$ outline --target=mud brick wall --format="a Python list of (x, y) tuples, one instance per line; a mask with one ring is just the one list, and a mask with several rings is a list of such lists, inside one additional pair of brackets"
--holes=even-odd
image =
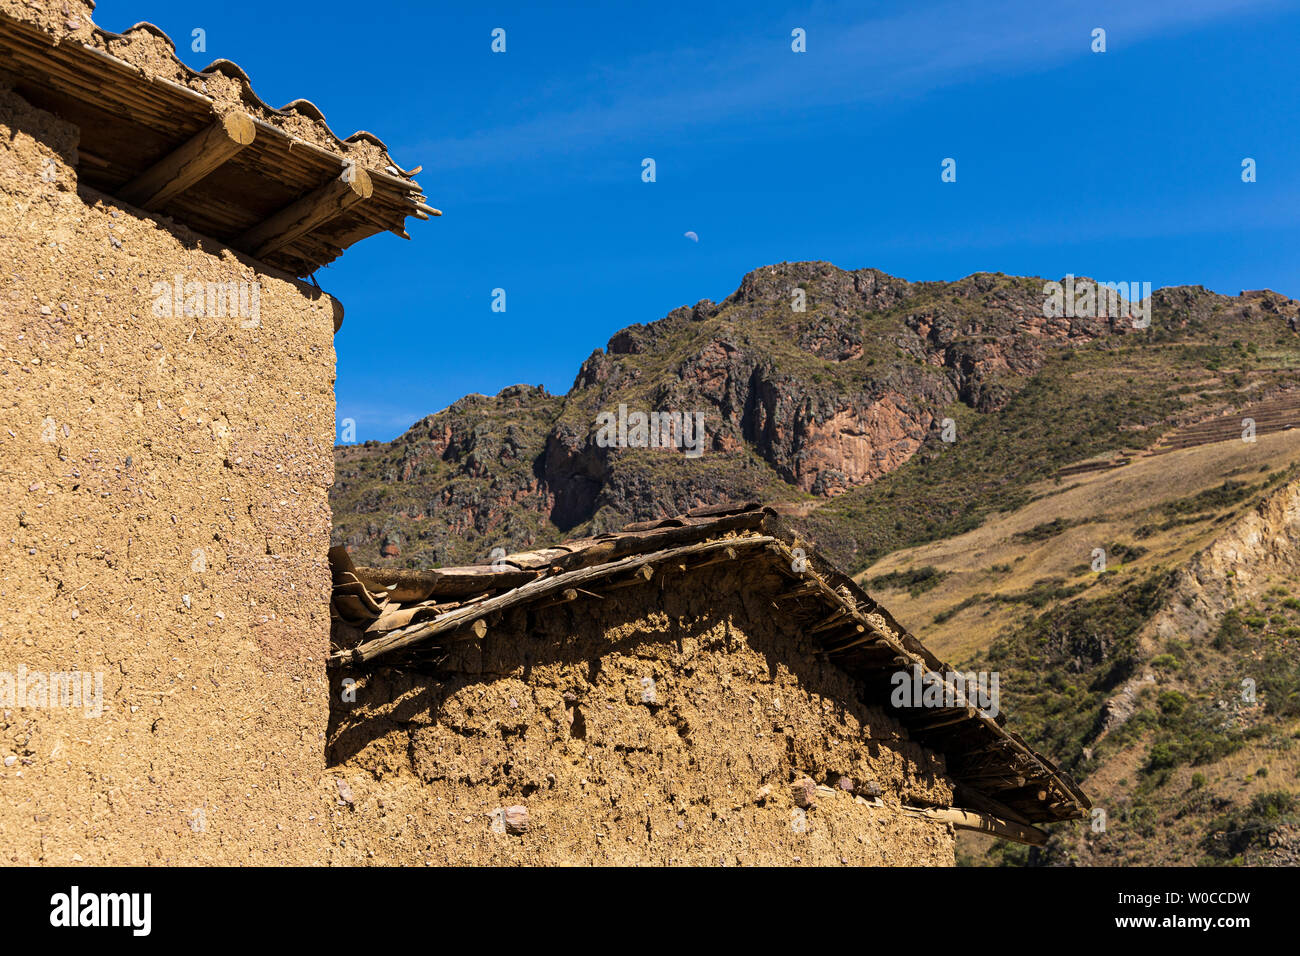
[(901, 812), (902, 803), (951, 804), (952, 790), (942, 757), (918, 745), (880, 708), (864, 705), (862, 690), (846, 673), (815, 656), (815, 647), (771, 607), (772, 586), (744, 568), (686, 575), (677, 587), (653, 583), (550, 609), (513, 611), (489, 628), (486, 636), (433, 656), (427, 673), (391, 666), (360, 677), (347, 695), (336, 677), (328, 757), (349, 803), (334, 810), (338, 861), (416, 864), (953, 865), (953, 831)]
[[(334, 435), (333, 301), (165, 218), (153, 218), (77, 184), (77, 129), (25, 102), (0, 79), (0, 601), (0, 673), (87, 673), (102, 681), (102, 714), (86, 717), (87, 708), (5, 706), (0, 714), (0, 863), (316, 863), (324, 857), (332, 780), (322, 777), (327, 710), (324, 662), (329, 640), (328, 502)], [(184, 287), (181, 310), (168, 312), (159, 285), (238, 282), (257, 295), (242, 314), (213, 315)]]

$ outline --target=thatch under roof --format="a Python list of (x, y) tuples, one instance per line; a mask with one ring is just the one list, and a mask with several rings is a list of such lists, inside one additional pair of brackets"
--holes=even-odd
[(962, 807), (1023, 825), (1082, 818), (1092, 804), (1071, 778), (1006, 727), (1002, 713), (992, 716), (967, 703), (949, 707), (895, 707), (889, 702), (893, 675), (918, 665), (928, 674), (946, 675), (956, 670), (939, 660), (860, 587), (785, 530), (773, 509), (748, 504), (698, 509), (678, 517), (626, 526), (622, 531), (507, 556), (490, 565), (425, 570), (355, 567), (343, 546), (331, 550), (334, 585), (332, 612), (345, 646), (331, 654), (331, 666), (356, 668), (397, 661), (412, 650), (483, 637), (500, 612), (521, 606), (536, 607), (589, 599), (605, 590), (655, 581), (658, 575), (686, 574), (719, 562), (762, 562), (788, 584), (772, 596), (774, 609), (816, 640), (833, 663), (860, 680), (871, 700), (901, 721), (912, 738), (944, 755)]
[(180, 61), (170, 38), (153, 24), (139, 23), (121, 35), (99, 29), (84, 12), (50, 17), (11, 1), (0, 3), (0, 78), (26, 100), (79, 126), (78, 176), (81, 183), (143, 209), (163, 215), (293, 275), (306, 276), (338, 257), (350, 244), (384, 231), (405, 237), (405, 218), (441, 214), (427, 205), (413, 173), (394, 164), (381, 140), (364, 130), (339, 140), (315, 105), (300, 98), (277, 110), (258, 98), (243, 70), (228, 60), (217, 60), (197, 73)]

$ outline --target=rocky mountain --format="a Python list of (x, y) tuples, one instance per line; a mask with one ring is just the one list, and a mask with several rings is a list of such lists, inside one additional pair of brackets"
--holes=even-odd
[[(756, 499), (782, 503), (835, 558), (855, 570), (894, 547), (953, 532), (1022, 493), (1027, 482), (1073, 460), (1152, 441), (1168, 426), (1286, 384), (1288, 371), (1257, 350), (1294, 347), (1297, 303), (1269, 292), (1225, 298), (1195, 286), (1155, 292), (1149, 329), (1127, 316), (1045, 318), (1043, 279), (979, 273), (954, 282), (908, 282), (871, 269), (849, 271), (816, 262), (783, 263), (751, 271), (727, 300), (679, 308), (660, 320), (622, 329), (584, 362), (566, 396), (519, 384), (492, 397), (473, 395), (419, 421), (395, 441), (336, 449), (335, 543), (346, 543), (361, 562), (422, 566), (486, 561), (497, 546), (508, 551), (725, 500)], [(657, 412), (703, 415), (704, 444), (697, 454), (681, 447), (639, 447), (635, 416)], [(624, 443), (601, 441), (601, 415), (616, 419), (621, 407), (631, 427)]]

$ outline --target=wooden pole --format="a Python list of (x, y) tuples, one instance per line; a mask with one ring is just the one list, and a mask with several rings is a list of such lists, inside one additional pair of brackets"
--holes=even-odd
[(628, 579), (610, 583), (603, 586), (605, 590), (612, 590), (649, 583), (653, 579), (654, 569), (652, 565), (646, 564), (637, 569)]
[(253, 118), (241, 111), (235, 111), (219, 118), (211, 125), (150, 167), (118, 191), (120, 198), (143, 209), (154, 211), (198, 182), (253, 142), (257, 133)]
[(1033, 826), (1014, 823), (984, 813), (954, 808), (921, 808), (903, 807), (904, 812), (940, 823), (948, 823), (957, 828), (983, 832), (1024, 844), (1038, 846), (1043, 845), (1047, 839), (1047, 833)]
[(262, 223), (247, 231), (233, 242), (235, 246), (246, 250), (256, 258), (262, 258), (278, 250), (337, 216), (356, 203), (373, 196), (373, 184), (366, 170), (350, 165), (337, 178), (279, 211)]
[(547, 602), (538, 605), (538, 610), (549, 608), (576, 600), (579, 594), (579, 590), (575, 588), (568, 588), (563, 591), (561, 595)]

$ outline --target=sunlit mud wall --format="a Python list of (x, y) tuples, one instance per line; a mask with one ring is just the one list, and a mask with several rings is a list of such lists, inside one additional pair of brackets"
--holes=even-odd
[(333, 781), (323, 775), (327, 708), (323, 661), (328, 648), (328, 549), (334, 425), (333, 301), (204, 238), (77, 186), (77, 129), (33, 107), (5, 87), (0, 93), (0, 622), (0, 863), (313, 863), (327, 858)]
[(353, 862), (459, 864), (843, 864), (953, 865), (952, 830), (901, 812), (901, 804), (950, 804), (952, 792), (941, 757), (907, 739), (901, 726), (876, 707), (863, 705), (861, 688), (845, 672), (815, 656), (813, 643), (783, 620), (770, 601), (774, 586), (743, 567), (686, 574), (677, 585), (653, 583), (547, 609), (511, 611), (480, 639), (459, 644), (428, 674), (389, 668), (334, 683), (329, 758), (349, 804), (336, 811), (341, 859)]

